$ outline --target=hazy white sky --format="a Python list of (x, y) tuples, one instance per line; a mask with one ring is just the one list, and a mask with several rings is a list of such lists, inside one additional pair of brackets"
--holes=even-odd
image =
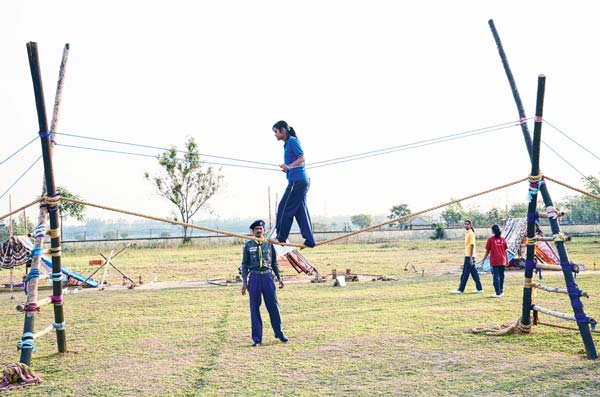
[[(600, 90), (598, 2), (518, 1), (219, 1), (9, 1), (0, 5), (0, 109), (2, 124), (1, 161), (36, 135), (38, 127), (25, 44), (29, 41), (38, 41), (48, 111), (52, 104), (64, 43), (71, 45), (58, 132), (166, 147), (173, 144), (182, 147), (187, 136), (195, 136), (202, 153), (280, 164), (283, 149), (270, 130), (274, 122), (283, 118), (297, 130), (309, 163), (517, 120), (516, 108), (487, 21), (493, 18), (499, 31), (529, 117), (534, 115), (537, 74), (547, 74), (544, 118), (598, 155), (600, 150), (597, 128), (597, 94)], [(387, 213), (394, 204), (405, 203), (414, 211), (524, 177), (529, 173), (528, 159), (520, 128), (515, 127), (473, 137), (310, 170), (309, 206), (313, 215)], [(55, 157), (56, 181), (89, 201), (161, 216), (169, 215), (171, 208), (142, 176), (159, 170), (155, 159), (58, 147)], [(268, 216), (267, 188), (281, 196), (287, 182), (281, 172), (224, 167), (225, 186), (209, 203), (218, 217)], [(545, 124), (542, 137), (583, 173), (598, 175), (600, 162)], [(0, 195), (41, 154), (38, 141), (0, 167)], [(29, 201), (40, 192), (42, 169), (41, 162), (11, 190), (13, 207)], [(580, 174), (542, 147), (542, 169), (547, 175), (581, 187)], [(525, 200), (527, 187), (523, 185), (464, 204), (486, 207)], [(59, 136), (60, 143), (152, 154), (157, 152)], [(551, 184), (550, 191), (555, 201), (568, 192)], [(120, 216), (90, 209), (88, 216), (111, 218)], [(0, 213), (8, 212), (8, 195), (0, 201)]]

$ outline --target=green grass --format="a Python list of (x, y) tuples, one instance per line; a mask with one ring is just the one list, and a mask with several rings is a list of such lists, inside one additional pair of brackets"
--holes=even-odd
[[(334, 288), (330, 284), (288, 284), (279, 294), (284, 329), (290, 341), (284, 345), (272, 337), (266, 312), (264, 345), (258, 348), (251, 348), (248, 299), (239, 293), (239, 286), (153, 290), (104, 290), (67, 295), (65, 302), (69, 354), (57, 355), (55, 337), (51, 334), (35, 341), (39, 350), (33, 354), (32, 365), (45, 382), (25, 390), (10, 392), (11, 396), (385, 396), (417, 396), (600, 395), (600, 364), (586, 360), (579, 332), (538, 326), (531, 335), (496, 337), (470, 333), (470, 327), (516, 320), (520, 314), (523, 279), (522, 272), (508, 272), (504, 299), (489, 299), (493, 290), (490, 276), (483, 276), (485, 295), (448, 295), (448, 291), (457, 287), (462, 241), (413, 241), (388, 244), (330, 245), (307, 251), (306, 255), (324, 274), (333, 269), (394, 276), (398, 281), (349, 283), (346, 288)], [(133, 277), (143, 273), (145, 280), (172, 281), (225, 278), (237, 273), (242, 247), (161, 249), (129, 249), (114, 262)], [(572, 260), (591, 269), (578, 275), (577, 283), (593, 297), (584, 301), (586, 314), (600, 320), (600, 307), (597, 303), (600, 278), (593, 270), (594, 261), (600, 263), (600, 244), (593, 239), (579, 239), (568, 246)], [(15, 346), (23, 327), (23, 315), (16, 312), (8, 294), (0, 294), (3, 326), (0, 330), (0, 355), (5, 363), (19, 361)], [(556, 310), (570, 312), (567, 296), (539, 291), (534, 301)], [(98, 256), (91, 252), (67, 252), (62, 259), (75, 270), (90, 272), (87, 261)], [(37, 329), (52, 321), (52, 310), (46, 306), (36, 318)], [(564, 285), (561, 274), (545, 272), (543, 283), (554, 286)], [(112, 268), (109, 272), (110, 282), (119, 283), (120, 278)], [(406, 263), (414, 264), (418, 271), (404, 270)]]

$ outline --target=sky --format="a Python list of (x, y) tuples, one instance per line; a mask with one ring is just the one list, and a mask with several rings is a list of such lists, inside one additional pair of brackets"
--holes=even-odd
[[(64, 43), (71, 44), (57, 132), (158, 147), (183, 146), (188, 136), (195, 137), (202, 154), (268, 163), (269, 170), (221, 166), (225, 184), (194, 219), (268, 217), (270, 189), (272, 207), (287, 185), (284, 174), (275, 169), (283, 160), (282, 143), (275, 140), (271, 126), (281, 118), (294, 127), (304, 148), (311, 184), (307, 199), (312, 216), (387, 214), (392, 206), (404, 202), (414, 212), (525, 177), (531, 169), (520, 127), (516, 126), (457, 140), (311, 169), (311, 163), (516, 121), (519, 116), (487, 21), (493, 18), (501, 38), (528, 116), (534, 116), (538, 74), (547, 75), (543, 118), (595, 155), (586, 152), (547, 124), (542, 127), (542, 139), (573, 165), (569, 165), (542, 145), (541, 168), (546, 175), (582, 188), (581, 174), (599, 176), (600, 141), (595, 120), (600, 64), (596, 51), (600, 28), (596, 19), (600, 6), (596, 1), (563, 2), (553, 1), (301, 1), (102, 1), (10, 1), (0, 5), (0, 107), (2, 136), (0, 162), (37, 135), (38, 125), (25, 43), (38, 42), (47, 109), (51, 113)], [(54, 159), (55, 182), (91, 202), (157, 216), (169, 216), (174, 209), (143, 176), (161, 171), (156, 159), (57, 146)], [(42, 154), (38, 140), (0, 166), (0, 195)], [(43, 169), (40, 161), (10, 191), (13, 209), (40, 194)], [(468, 207), (502, 207), (526, 200), (527, 185), (521, 185), (463, 203)], [(58, 135), (59, 144), (157, 155), (160, 151)], [(88, 209), (87, 216), (108, 219), (123, 216), (100, 210)], [(549, 189), (555, 201), (572, 192), (551, 183)], [(8, 194), (0, 200), (0, 214), (9, 212)]]

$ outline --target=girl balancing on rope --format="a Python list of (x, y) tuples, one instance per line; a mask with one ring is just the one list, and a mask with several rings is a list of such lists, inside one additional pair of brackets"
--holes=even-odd
[(305, 239), (304, 246), (313, 248), (315, 244), (309, 212), (307, 207), (306, 198), (310, 183), (305, 168), (304, 152), (298, 139), (295, 130), (282, 120), (274, 124), (272, 128), (275, 136), (278, 141), (284, 141), (284, 163), (279, 166), (286, 175), (288, 182), (285, 192), (280, 201), (278, 208), (276, 223), (277, 234), (275, 242), (286, 242), (294, 219), (295, 218), (300, 228), (301, 235)]

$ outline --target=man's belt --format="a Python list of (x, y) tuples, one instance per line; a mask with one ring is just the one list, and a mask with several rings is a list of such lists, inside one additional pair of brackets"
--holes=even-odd
[(262, 274), (260, 275), (266, 274), (272, 272), (270, 271), (272, 270), (268, 269), (263, 271), (257, 270), (250, 270), (250, 273), (257, 274)]

